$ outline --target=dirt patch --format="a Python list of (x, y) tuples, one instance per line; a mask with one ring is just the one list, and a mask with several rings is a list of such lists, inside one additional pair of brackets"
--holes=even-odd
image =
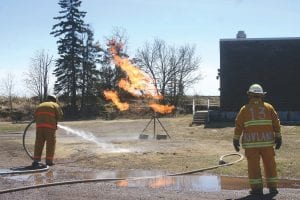
[[(87, 140), (74, 134), (68, 134), (64, 129), (58, 129), (57, 134), (57, 145), (55, 157), (56, 164), (68, 167), (68, 162), (75, 163), (79, 167), (85, 167), (99, 169), (159, 169), (174, 172), (196, 169), (214, 165), (218, 163), (218, 160), (221, 155), (235, 152), (232, 146), (232, 142), (233, 127), (213, 128), (213, 125), (206, 129), (203, 125), (199, 126), (189, 126), (193, 116), (189, 115), (175, 118), (160, 118), (160, 120), (172, 139), (158, 140), (154, 139), (155, 135), (161, 134), (165, 134), (164, 130), (157, 124), (155, 134), (154, 131), (154, 124), (150, 124), (144, 133), (150, 136), (145, 140), (140, 140), (139, 136), (148, 123), (150, 119), (129, 120), (124, 119), (108, 121), (100, 120), (61, 122), (60, 124), (82, 133), (96, 137), (98, 144), (92, 141)], [(279, 174), (283, 178), (290, 178), (299, 179), (300, 177), (298, 157), (295, 152), (299, 152), (299, 126), (283, 126), (283, 147), (278, 151), (276, 151)], [(26, 164), (31, 161), (26, 156), (22, 146), (22, 132), (27, 124), (5, 124), (2, 122), (4, 129), (0, 135), (1, 139), (0, 146), (4, 151), (1, 157), (0, 164), (3, 168), (16, 165), (15, 161)], [(246, 162), (244, 161), (235, 166), (211, 171), (210, 173), (241, 176), (246, 176)], [(29, 129), (26, 138), (27, 145), (30, 151), (33, 151), (34, 135), (34, 129)]]

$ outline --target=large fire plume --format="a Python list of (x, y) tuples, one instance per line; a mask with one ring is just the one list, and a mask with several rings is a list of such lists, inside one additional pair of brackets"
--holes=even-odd
[(170, 113), (174, 110), (175, 106), (171, 105), (163, 105), (155, 103), (150, 103), (149, 106), (156, 112), (160, 112), (158, 113), (165, 114)]
[[(118, 84), (119, 87), (128, 92), (132, 95), (138, 97), (142, 97), (152, 99), (157, 101), (163, 99), (163, 96), (159, 93), (157, 88), (156, 88), (154, 80), (146, 73), (137, 67), (132, 64), (128, 58), (122, 58), (118, 53), (117, 48), (121, 48), (121, 44), (117, 43), (113, 40), (111, 40), (108, 45), (110, 46), (109, 50), (112, 54), (114, 63), (122, 69), (126, 73), (127, 77), (120, 80)], [(129, 107), (129, 103), (122, 103), (119, 98), (117, 92), (107, 90), (103, 92), (107, 100), (111, 100), (121, 111), (127, 110)], [(156, 112), (163, 113), (161, 114), (171, 113), (175, 107), (171, 105), (163, 105), (153, 102), (148, 105)]]
[(129, 104), (125, 102), (126, 103), (122, 103), (119, 98), (118, 93), (115, 91), (106, 90), (105, 89), (104, 94), (107, 100), (112, 100), (112, 102), (116, 105), (119, 110), (123, 111), (128, 109), (129, 108)]

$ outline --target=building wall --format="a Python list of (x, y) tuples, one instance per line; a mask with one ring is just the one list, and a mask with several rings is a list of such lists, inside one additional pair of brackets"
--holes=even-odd
[(279, 111), (300, 111), (300, 42), (300, 38), (249, 39), (246, 38), (242, 39), (220, 39), (220, 107), (221, 111), (237, 112), (241, 106), (248, 102), (246, 93), (250, 85), (254, 83), (260, 83), (267, 93), (264, 100), (270, 103)]

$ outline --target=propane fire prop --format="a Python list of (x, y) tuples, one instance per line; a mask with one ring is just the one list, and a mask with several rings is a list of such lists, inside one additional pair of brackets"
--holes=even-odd
[[(108, 44), (109, 46), (109, 50), (112, 55), (114, 64), (122, 69), (121, 70), (125, 72), (127, 77), (122, 79), (118, 82), (118, 86), (132, 95), (136, 97), (147, 98), (150, 102), (148, 106), (154, 111), (154, 115), (144, 130), (148, 127), (152, 120), (156, 121), (158, 121), (168, 136), (170, 137), (165, 129), (162, 124), (156, 116), (156, 113), (165, 114), (170, 113), (176, 108), (172, 105), (164, 105), (156, 102), (162, 101), (163, 97), (159, 92), (156, 86), (155, 81), (146, 73), (137, 67), (132, 64), (128, 58), (122, 58), (118, 53), (121, 48), (122, 50), (122, 44), (117, 42), (111, 39)], [(117, 91), (109, 90), (105, 90), (104, 93), (105, 98), (112, 101), (120, 111), (124, 111), (129, 109), (130, 105), (126, 102), (121, 102)], [(154, 137), (155, 135), (155, 129), (154, 131)]]
[(168, 137), (171, 139), (171, 138), (167, 131), (159, 119), (156, 115), (156, 111), (146, 126), (143, 130), (139, 137), (141, 139), (147, 139), (148, 135), (144, 134), (144, 133), (147, 129), (153, 120), (153, 137), (159, 139), (166, 139), (161, 137), (163, 136), (161, 135), (156, 135), (156, 121), (157, 121)]

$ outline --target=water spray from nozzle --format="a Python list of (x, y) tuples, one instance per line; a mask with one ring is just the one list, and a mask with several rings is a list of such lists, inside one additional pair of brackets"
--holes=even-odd
[(68, 127), (58, 124), (57, 126), (62, 129), (66, 131), (67, 134), (71, 134), (76, 135), (86, 140), (94, 143), (100, 146), (102, 146), (102, 142), (101, 144), (98, 140), (92, 133), (83, 131), (81, 130), (76, 130), (69, 127)]
[(111, 152), (127, 152), (129, 151), (125, 149), (115, 148), (113, 144), (102, 141), (100, 141), (100, 139), (96, 137), (95, 137), (93, 133), (81, 130), (76, 130), (69, 127), (58, 124), (57, 126), (65, 131), (69, 136), (70, 134), (78, 136), (87, 141), (92, 142), (96, 144), (100, 147)]

